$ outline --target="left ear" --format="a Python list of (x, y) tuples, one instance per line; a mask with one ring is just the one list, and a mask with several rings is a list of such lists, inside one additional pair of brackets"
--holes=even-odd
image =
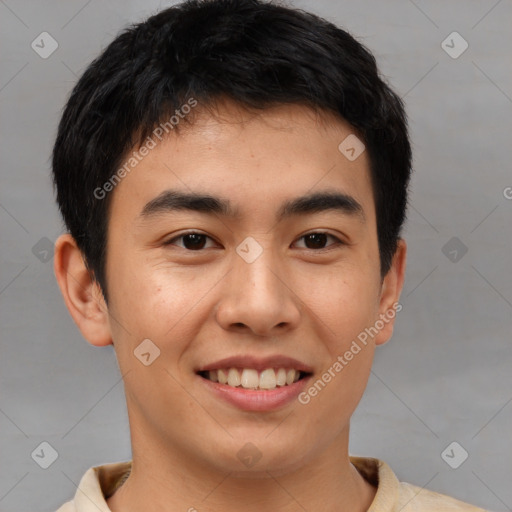
[(402, 308), (401, 304), (398, 304), (404, 281), (406, 265), (407, 246), (405, 240), (399, 239), (396, 251), (395, 252), (390, 269), (384, 278), (381, 288), (381, 292), (379, 306), (379, 316), (376, 323), (379, 328), (377, 334), (374, 339), (375, 345), (381, 345), (387, 342), (392, 336), (396, 315)]

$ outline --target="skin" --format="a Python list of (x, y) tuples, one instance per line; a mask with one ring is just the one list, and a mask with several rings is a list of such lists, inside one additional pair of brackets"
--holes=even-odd
[[(194, 123), (159, 143), (114, 190), (110, 212), (106, 270), (109, 299), (108, 307), (96, 282), (92, 281), (72, 236), (63, 234), (56, 244), (55, 273), (69, 311), (87, 341), (97, 347), (113, 343), (124, 382), (130, 424), (133, 462), (132, 473), (124, 485), (107, 502), (112, 511), (160, 510), (165, 511), (238, 511), (242, 502), (246, 511), (277, 510), (288, 512), (318, 510), (343, 512), (368, 510), (376, 491), (350, 463), (348, 452), (350, 419), (366, 388), (375, 348), (392, 337), (393, 319), (305, 406), (295, 401), (274, 412), (246, 412), (220, 400), (207, 391), (193, 369), (229, 356), (247, 353), (261, 357), (280, 353), (298, 359), (314, 368), (313, 382), (348, 350), (353, 340), (398, 302), (404, 279), (407, 245), (401, 239), (389, 273), (381, 280), (374, 201), (366, 152), (351, 162), (337, 148), (354, 129), (346, 122), (327, 114), (318, 117), (304, 106), (284, 105), (252, 114), (226, 101), (214, 116), (196, 109)], [(229, 199), (240, 211), (239, 219), (188, 211), (165, 212), (143, 220), (140, 215), (145, 204), (167, 189), (203, 192)], [(364, 218), (334, 210), (295, 216), (276, 223), (274, 216), (281, 202), (312, 192), (329, 189), (349, 194), (363, 206)], [(154, 341), (161, 355), (146, 367), (132, 353), (144, 338)], [(234, 250), (248, 236), (255, 238), (264, 251), (254, 262), (248, 263)], [(202, 250), (186, 249), (193, 245), (181, 238), (168, 245), (163, 244), (188, 230), (200, 231), (207, 236)], [(263, 457), (248, 469), (236, 455), (250, 441)], [(304, 235), (314, 231), (327, 232), (345, 243), (329, 237), (320, 246), (305, 242)]]

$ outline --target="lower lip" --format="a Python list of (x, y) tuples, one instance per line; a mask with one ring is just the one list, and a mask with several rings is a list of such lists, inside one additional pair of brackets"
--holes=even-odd
[(289, 404), (295, 400), (305, 387), (311, 376), (307, 376), (292, 384), (270, 390), (253, 390), (235, 387), (230, 386), (211, 381), (200, 376), (197, 377), (216, 395), (227, 402), (245, 411), (271, 411), (279, 409)]

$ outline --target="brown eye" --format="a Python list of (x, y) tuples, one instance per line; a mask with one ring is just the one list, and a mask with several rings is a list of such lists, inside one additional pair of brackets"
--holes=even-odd
[[(329, 247), (339, 245), (343, 243), (336, 237), (328, 233), (322, 232), (313, 232), (302, 236), (299, 240), (305, 239), (304, 240), (307, 249), (319, 250), (328, 249)], [(335, 240), (335, 243), (329, 246), (325, 246), (329, 238)]]
[[(165, 245), (178, 245), (178, 246), (191, 251), (198, 251), (204, 249), (207, 239), (211, 239), (206, 235), (201, 233), (195, 232), (191, 232), (189, 233), (185, 233), (170, 240), (166, 242), (165, 241)], [(182, 244), (174, 243), (182, 239)]]

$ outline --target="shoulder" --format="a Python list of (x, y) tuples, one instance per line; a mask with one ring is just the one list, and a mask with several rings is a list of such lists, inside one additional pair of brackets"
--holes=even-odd
[(437, 493), (406, 482), (400, 481), (391, 468), (382, 460), (374, 458), (350, 456), (350, 460), (364, 478), (377, 489), (374, 500), (367, 512), (488, 512), (483, 509), (443, 494)]
[(399, 496), (396, 510), (403, 512), (459, 512), (486, 512), (484, 509), (464, 502), (446, 495), (438, 493), (404, 482), (400, 482), (399, 487)]
[(63, 504), (56, 512), (91, 512), (106, 511), (110, 510), (107, 505), (106, 499), (113, 494), (122, 483), (131, 470), (131, 461), (125, 461), (123, 462), (109, 463), (89, 468), (82, 477), (75, 494), (74, 499)]

